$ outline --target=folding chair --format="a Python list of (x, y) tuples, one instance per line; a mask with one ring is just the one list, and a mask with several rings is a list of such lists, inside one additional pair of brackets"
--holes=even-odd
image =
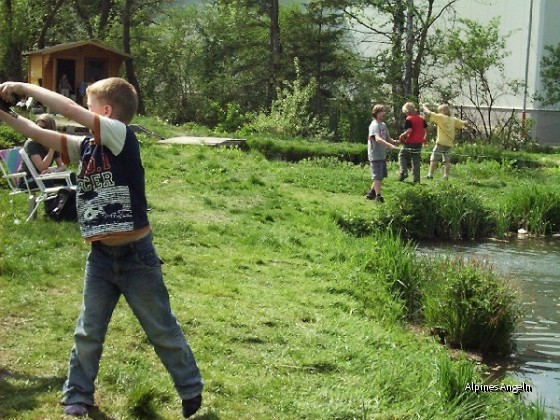
[[(36, 184), (40, 193), (35, 199), (35, 204), (26, 221), (27, 222), (33, 218), (40, 204), (45, 201), (55, 198), (58, 192), (61, 188), (69, 187), (76, 190), (76, 186), (72, 184), (71, 175), (71, 171), (56, 172), (45, 174), (39, 174), (36, 169), (30, 158), (24, 149), (20, 148), (19, 153), (29, 172)], [(48, 187), (43, 183), (50, 180), (64, 180), (66, 184), (65, 186)]]
[[(2, 171), (3, 178), (6, 179), (7, 183), (11, 190), (10, 195), (18, 194), (27, 192), (30, 193), (30, 189), (27, 183), (25, 172), (19, 172), (21, 164), (22, 158), (19, 152), (22, 147), (15, 147), (13, 148), (0, 150), (0, 168)], [(20, 177), (24, 180), (27, 188), (19, 188), (19, 181)]]

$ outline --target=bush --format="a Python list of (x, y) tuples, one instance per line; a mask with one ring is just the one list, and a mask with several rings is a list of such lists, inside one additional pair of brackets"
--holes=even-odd
[(489, 212), (478, 198), (460, 188), (447, 184), (446, 187), (436, 191), (419, 188), (413, 186), (396, 191), (395, 199), (383, 207), (379, 215), (379, 225), (401, 235), (405, 238), (417, 240), (426, 239), (475, 239), (484, 238), (490, 235), (495, 224)]
[(423, 314), (426, 324), (432, 328), (441, 332), (447, 344), (464, 349), (496, 352), (505, 354), (513, 348), (512, 335), (521, 316), (520, 303), (517, 295), (505, 281), (498, 279), (489, 266), (482, 267), (478, 262), (450, 258), (440, 261), (435, 261), (427, 265), (427, 278), (431, 279), (425, 283), (423, 289)]
[(285, 140), (279, 141), (261, 137), (252, 136), (247, 139), (247, 143), (250, 149), (258, 151), (264, 155), (267, 159), (274, 160), (285, 160), (291, 162), (298, 162), (305, 159), (331, 157), (335, 157), (341, 161), (351, 162), (355, 164), (367, 163), (367, 145), (363, 144), (347, 143), (338, 143), (316, 142)]
[(510, 191), (505, 198), (505, 203), (498, 213), (502, 219), (501, 224), (509, 231), (517, 232), (518, 228), (523, 228), (529, 233), (537, 235), (544, 235), (558, 232), (560, 228), (560, 191), (556, 188), (551, 189), (550, 185), (538, 185), (532, 184), (522, 184), (513, 191)]
[(220, 113), (222, 119), (216, 126), (216, 130), (228, 133), (232, 133), (240, 130), (250, 119), (249, 115), (243, 113), (240, 105), (236, 103), (228, 103), (225, 112)]
[(284, 136), (301, 137), (326, 140), (331, 139), (334, 135), (328, 131), (328, 124), (321, 120), (321, 116), (313, 115), (310, 104), (318, 87), (316, 80), (312, 78), (308, 84), (304, 85), (300, 72), (297, 57), (295, 61), (296, 73), (296, 80), (277, 92), (277, 98), (273, 103), (269, 113), (262, 112), (256, 115), (253, 121), (246, 125), (242, 131), (246, 133), (269, 133)]
[(371, 219), (343, 217), (335, 215), (336, 223), (345, 229), (359, 236), (371, 235), (375, 244), (371, 254), (362, 257), (364, 270), (360, 270), (360, 282), (355, 283), (353, 295), (359, 297), (367, 311), (372, 309), (368, 306), (376, 303), (377, 295), (382, 289), (390, 292), (395, 297), (403, 318), (413, 319), (421, 322), (440, 334), (450, 346), (470, 350), (504, 353), (512, 349), (512, 337), (521, 313), (517, 293), (503, 280), (497, 277), (489, 267), (473, 262), (447, 258), (441, 260), (418, 257), (413, 248), (391, 233), (381, 233)]
[(9, 148), (22, 144), (25, 140), (22, 135), (17, 132), (10, 127), (5, 124), (0, 124), (0, 149), (4, 149)]

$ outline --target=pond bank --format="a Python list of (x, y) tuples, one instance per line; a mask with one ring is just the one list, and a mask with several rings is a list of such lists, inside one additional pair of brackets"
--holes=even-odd
[(524, 396), (530, 401), (544, 400), (547, 409), (553, 416), (560, 416), (560, 321), (560, 280), (557, 275), (560, 270), (560, 240), (556, 238), (539, 239), (525, 238), (504, 242), (488, 241), (474, 244), (470, 243), (423, 244), (417, 247), (420, 253), (426, 255), (437, 253), (449, 253), (468, 259), (476, 259), (488, 262), (497, 273), (515, 283), (520, 291), (523, 303), (523, 318), (517, 327), (514, 337), (516, 349), (508, 358), (502, 360), (497, 364), (489, 363), (493, 368), (492, 374), (498, 379), (508, 376), (518, 381), (532, 385), (534, 391)]

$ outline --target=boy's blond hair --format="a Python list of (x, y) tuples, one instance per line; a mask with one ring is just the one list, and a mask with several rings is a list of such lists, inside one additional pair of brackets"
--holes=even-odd
[(384, 112), (385, 110), (385, 109), (384, 105), (380, 104), (377, 104), (373, 106), (372, 111), (372, 117), (376, 119), (378, 113), (380, 112)]
[(446, 104), (442, 104), (438, 106), (438, 113), (443, 114), (447, 116), (450, 116), (450, 107)]
[(138, 104), (138, 98), (136, 90), (130, 83), (123, 79), (118, 77), (112, 77), (97, 81), (88, 87), (86, 91), (87, 95), (95, 98), (101, 102), (112, 106), (112, 111), (111, 118), (121, 121), (125, 124), (129, 124), (137, 112)]
[(402, 108), (402, 112), (410, 115), (418, 113), (415, 106), (414, 103), (410, 102), (406, 102), (403, 106)]

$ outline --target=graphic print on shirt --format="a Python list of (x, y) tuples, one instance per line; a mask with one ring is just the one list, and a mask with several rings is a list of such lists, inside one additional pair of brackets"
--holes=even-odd
[(90, 155), (83, 161), (78, 178), (78, 188), (77, 211), (83, 237), (87, 238), (119, 232), (124, 232), (134, 230), (130, 192), (128, 186), (118, 185), (113, 178), (113, 174), (108, 152), (102, 145), (90, 145), (86, 153)]

